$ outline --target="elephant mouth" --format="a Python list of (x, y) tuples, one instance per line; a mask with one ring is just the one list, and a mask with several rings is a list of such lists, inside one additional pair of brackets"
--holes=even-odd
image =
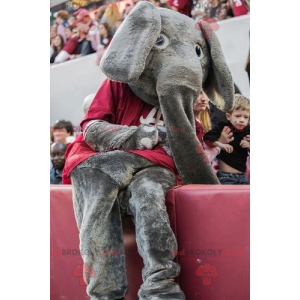
[(138, 82), (134, 82), (128, 83), (128, 84), (133, 93), (145, 102), (153, 106), (159, 106), (159, 100), (158, 96), (156, 92), (155, 83), (151, 82), (150, 81), (147, 85), (147, 81), (136, 81)]

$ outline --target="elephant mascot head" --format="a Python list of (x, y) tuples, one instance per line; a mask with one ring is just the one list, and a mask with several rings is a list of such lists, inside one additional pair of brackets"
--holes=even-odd
[[(227, 66), (218, 39), (213, 31), (209, 39), (205, 33), (205, 28), (194, 20), (184, 15), (168, 9), (158, 8), (148, 2), (139, 2), (119, 28), (101, 61), (101, 69), (111, 80), (128, 83), (132, 91), (145, 102), (154, 106), (160, 106), (165, 123), (168, 138), (174, 161), (180, 176), (184, 184), (219, 184), (218, 180), (213, 171), (211, 165), (199, 150), (199, 142), (196, 135), (193, 108), (202, 89), (207, 93), (213, 104), (222, 110), (230, 109), (232, 105), (234, 92), (232, 76)], [(184, 134), (175, 130), (184, 128)]]

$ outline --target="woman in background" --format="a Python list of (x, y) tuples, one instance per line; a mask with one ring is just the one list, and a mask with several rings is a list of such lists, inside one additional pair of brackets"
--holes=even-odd
[[(203, 138), (205, 134), (212, 129), (209, 106), (210, 101), (208, 97), (204, 91), (202, 91), (199, 96), (193, 110), (195, 119), (196, 129), (197, 136), (204, 150), (203, 157), (204, 160), (212, 163), (215, 158), (219, 153), (221, 149), (218, 147), (210, 148), (204, 143)], [(218, 141), (224, 143), (228, 143), (233, 140), (232, 136), (233, 134), (228, 128), (224, 128), (222, 132)], [(199, 153), (203, 152), (200, 146), (195, 149)], [(213, 165), (215, 172), (217, 167), (216, 163), (213, 163)]]
[(110, 3), (106, 9), (105, 12), (102, 17), (100, 23), (107, 23), (109, 27), (113, 34), (115, 33), (115, 26), (118, 20), (122, 17), (119, 11), (117, 4), (113, 3)]
[(103, 57), (104, 54), (112, 39), (113, 35), (108, 24), (106, 23), (100, 23), (98, 29), (99, 27), (99, 31), (98, 34), (92, 36), (92, 46), (95, 51), (97, 51), (97, 54), (96, 65), (99, 65), (102, 57)]
[(197, 135), (200, 141), (202, 141), (202, 146), (203, 144), (203, 138), (204, 134), (210, 130), (211, 130), (211, 124), (209, 108), (209, 99), (203, 90), (200, 94), (194, 107), (194, 114), (196, 123), (196, 127)]
[(50, 58), (50, 63), (54, 63), (54, 61), (56, 57), (60, 52), (63, 49), (64, 45), (64, 41), (62, 36), (58, 34), (53, 40), (53, 44), (52, 48), (53, 50), (52, 54)]

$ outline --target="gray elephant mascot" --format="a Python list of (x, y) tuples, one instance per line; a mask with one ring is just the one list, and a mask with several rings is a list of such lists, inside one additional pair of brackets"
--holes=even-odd
[[(193, 108), (201, 91), (205, 90), (212, 102), (222, 110), (231, 109), (234, 91), (232, 77), (224, 59), (218, 39), (207, 23), (198, 24), (191, 18), (168, 9), (158, 8), (148, 2), (139, 2), (121, 25), (101, 61), (101, 69), (108, 77), (101, 86), (81, 124), (83, 134), (67, 148), (64, 180), (70, 177), (73, 188), (73, 202), (75, 215), (80, 234), (80, 249), (84, 263), (84, 278), (87, 284), (87, 292), (92, 300), (102, 300), (124, 299), (128, 286), (126, 274), (122, 227), (122, 211), (132, 216), (135, 224), (137, 246), (144, 263), (142, 274), (143, 282), (138, 293), (139, 299), (155, 300), (170, 299), (168, 300), (185, 299), (185, 295), (174, 280), (180, 274), (180, 265), (173, 260), (177, 251), (177, 242), (170, 225), (165, 203), (165, 196), (168, 190), (180, 182), (184, 184), (219, 184), (210, 163), (204, 159), (199, 147), (203, 150), (196, 135), (195, 122)], [(117, 255), (102, 256), (108, 251), (112, 251)], [(94, 276), (89, 276), (92, 269)]]

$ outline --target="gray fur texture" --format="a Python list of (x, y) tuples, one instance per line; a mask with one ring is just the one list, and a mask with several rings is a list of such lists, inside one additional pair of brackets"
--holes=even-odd
[[(197, 29), (195, 21), (183, 15), (170, 10), (159, 9), (148, 2), (140, 2), (120, 26), (101, 62), (102, 71), (112, 80), (128, 83), (133, 92), (145, 102), (161, 108), (166, 128), (143, 125), (130, 127), (100, 122), (93, 124), (86, 133), (85, 141), (99, 153), (78, 165), (71, 173), (75, 217), (80, 231), (80, 248), (84, 262), (95, 270), (95, 276), (88, 278), (87, 292), (93, 300), (114, 300), (124, 296), (128, 288), (125, 265), (125, 256), (122, 236), (121, 211), (132, 215), (135, 223), (138, 250), (144, 261), (143, 282), (138, 294), (141, 300), (185, 300), (185, 296), (173, 279), (179, 275), (180, 267), (173, 259), (177, 249), (176, 239), (170, 227), (165, 205), (165, 196), (168, 190), (176, 184), (176, 179), (170, 170), (157, 165), (141, 156), (119, 150), (102, 152), (109, 149), (138, 150), (151, 149), (159, 143), (173, 158), (183, 183), (219, 184), (217, 178), (213, 172), (210, 163), (203, 161), (203, 156), (196, 151), (200, 147), (195, 131), (193, 107), (203, 87), (209, 95), (213, 103), (223, 109), (231, 107), (233, 99), (233, 85), (231, 75), (223, 57), (219, 43), (213, 31), (210, 39), (203, 38), (202, 31)], [(103, 251), (116, 250), (117, 255), (102, 256)], [(156, 44), (157, 39), (162, 36), (166, 39), (163, 45)], [(197, 56), (195, 47), (201, 47), (201, 56)], [(183, 128), (183, 132), (176, 131)]]
[[(90, 265), (95, 272), (95, 276), (88, 278), (87, 294), (94, 300), (109, 300), (118, 299), (124, 296), (128, 288), (125, 265), (125, 256), (123, 243), (121, 217), (118, 199), (120, 192), (127, 196), (120, 199), (126, 203), (125, 211), (134, 217), (138, 250), (144, 261), (143, 278), (143, 284), (139, 291), (139, 299), (148, 300), (160, 300), (164, 299), (175, 300), (185, 300), (185, 296), (173, 279), (179, 275), (180, 267), (173, 259), (177, 250), (177, 242), (170, 226), (165, 204), (165, 196), (168, 190), (176, 184), (176, 179), (170, 170), (156, 165), (143, 157), (127, 152), (117, 150), (95, 155), (79, 165), (72, 171), (71, 176), (73, 188), (73, 203), (77, 224), (80, 231), (80, 249), (85, 264)], [(101, 255), (112, 249), (115, 255)]]
[[(184, 184), (219, 184), (218, 180), (211, 167), (210, 163), (203, 161), (203, 156), (196, 151), (199, 147), (199, 142), (195, 134), (193, 110), (194, 105), (202, 89), (207, 92), (212, 102), (222, 110), (231, 108), (233, 100), (233, 82), (230, 71), (227, 66), (218, 39), (213, 31), (210, 39), (203, 37), (202, 30), (197, 29), (195, 20), (169, 9), (157, 8), (149, 2), (140, 2), (129, 15), (118, 30), (101, 61), (101, 69), (112, 80), (128, 83), (133, 92), (144, 101), (152, 105), (161, 107), (166, 127), (169, 143), (176, 167)], [(166, 37), (164, 46), (156, 45), (157, 38), (162, 34)], [(176, 133), (170, 128), (184, 128), (185, 134)], [(197, 56), (195, 47), (201, 47), (201, 57)]]
[(158, 142), (158, 130), (154, 126), (143, 124), (139, 126), (128, 126), (111, 124), (107, 122), (101, 121), (93, 124), (88, 130), (85, 136), (85, 140), (95, 151), (99, 152), (111, 149), (118, 148), (125, 150), (139, 150), (152, 149)]

